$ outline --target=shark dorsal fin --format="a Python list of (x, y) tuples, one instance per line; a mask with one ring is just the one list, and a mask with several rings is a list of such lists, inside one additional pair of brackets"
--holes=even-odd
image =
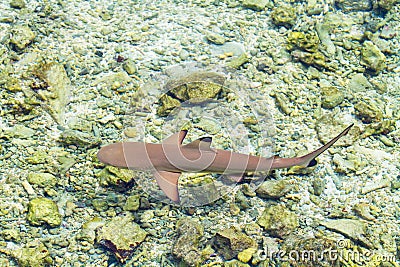
[(204, 138), (200, 138), (184, 146), (187, 148), (191, 148), (196, 149), (203, 151), (215, 151), (210, 147), (212, 142), (212, 138), (210, 137), (202, 137)]
[(182, 130), (172, 135), (165, 139), (162, 143), (165, 144), (175, 144), (182, 145), (183, 140), (184, 140), (187, 133), (187, 130)]

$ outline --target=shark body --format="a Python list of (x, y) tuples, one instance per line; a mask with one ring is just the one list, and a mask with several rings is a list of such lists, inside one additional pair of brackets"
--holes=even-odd
[(353, 123), (334, 138), (324, 145), (312, 152), (303, 156), (290, 158), (271, 157), (269, 158), (239, 153), (231, 151), (211, 148), (212, 137), (207, 137), (198, 139), (189, 144), (183, 145), (183, 141), (188, 131), (183, 130), (169, 137), (159, 144), (136, 142), (123, 142), (110, 144), (100, 149), (97, 155), (98, 159), (103, 163), (121, 168), (127, 168), (137, 170), (151, 170), (160, 188), (166, 195), (170, 199), (175, 202), (179, 202), (178, 180), (182, 172), (222, 173), (227, 175), (237, 181), (241, 180), (244, 174), (252, 172), (268, 171), (272, 169), (287, 168), (294, 166), (301, 166), (310, 167), (316, 164), (315, 158), (329, 148), (339, 139), (348, 133)]

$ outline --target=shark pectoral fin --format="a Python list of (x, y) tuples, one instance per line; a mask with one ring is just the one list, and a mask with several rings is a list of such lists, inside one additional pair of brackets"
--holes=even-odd
[(154, 174), (156, 180), (161, 190), (165, 193), (168, 198), (175, 202), (179, 202), (180, 201), (178, 189), (178, 180), (181, 174), (181, 173), (170, 172), (166, 171), (155, 171)]

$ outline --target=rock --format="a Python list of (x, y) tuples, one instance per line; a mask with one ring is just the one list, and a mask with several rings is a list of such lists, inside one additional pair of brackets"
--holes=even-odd
[(26, 7), (26, 4), (24, 0), (11, 0), (10, 3), (10, 7), (18, 9), (21, 9)]
[(361, 50), (361, 59), (360, 63), (365, 66), (376, 74), (386, 68), (386, 59), (385, 55), (381, 52), (377, 46), (370, 41), (365, 41)]
[(269, 0), (244, 0), (242, 3), (243, 6), (247, 8), (252, 9), (256, 11), (260, 11), (264, 9), (267, 5), (268, 3), (269, 5)]
[(334, 44), (331, 39), (330, 34), (330, 29), (329, 25), (320, 23), (317, 23), (316, 26), (316, 31), (324, 49), (329, 55), (334, 56), (336, 53), (336, 48)]
[(376, 181), (372, 181), (366, 184), (361, 190), (361, 194), (363, 194), (363, 195), (382, 188), (390, 187), (391, 184), (389, 179), (388, 179), (383, 178)]
[(296, 18), (297, 18), (295, 10), (293, 7), (286, 5), (282, 6), (281, 6), (274, 8), (270, 15), (273, 23), (278, 26), (283, 26), (290, 27), (295, 24)]
[(123, 208), (126, 211), (135, 211), (139, 209), (140, 205), (140, 195), (136, 194), (138, 195), (132, 195), (128, 197)]
[(281, 238), (291, 233), (295, 229), (299, 226), (298, 218), (297, 215), (290, 211), (283, 205), (273, 205), (265, 208), (263, 213), (258, 219), (258, 224), (264, 228), (268, 232), (273, 236), (279, 237)]
[(199, 249), (199, 241), (203, 234), (204, 229), (202, 225), (198, 222), (191, 219), (185, 218), (181, 218), (176, 224), (176, 229), (178, 237), (173, 246), (172, 251), (173, 255), (182, 260), (190, 266), (199, 266), (203, 260), (201, 252)]
[(249, 61), (249, 59), (246, 53), (244, 53), (239, 56), (232, 59), (226, 64), (228, 68), (237, 69), (241, 66)]
[(326, 181), (322, 179), (317, 177), (312, 182), (312, 193), (316, 196), (320, 196), (323, 192), (326, 186)]
[(12, 44), (16, 51), (21, 51), (27, 47), (34, 39), (35, 38), (35, 34), (28, 26), (22, 25), (17, 25), (11, 29), (11, 36), (10, 43)]
[(90, 220), (86, 222), (83, 224), (81, 229), (77, 235), (76, 238), (78, 240), (89, 242), (90, 244), (94, 244), (96, 236), (96, 232), (95, 232), (97, 228), (103, 226), (105, 223), (102, 218), (96, 217), (95, 217)]
[(178, 79), (167, 82), (164, 88), (169, 92), (160, 96), (159, 106), (156, 113), (160, 116), (166, 116), (175, 108), (180, 106), (182, 102), (189, 100), (193, 102), (201, 102), (210, 99), (216, 98), (222, 89), (226, 78), (221, 74), (215, 72), (199, 71), (190, 74)]
[(287, 49), (291, 51), (292, 50), (298, 49), (303, 50), (307, 52), (317, 52), (319, 46), (320, 40), (318, 36), (318, 35), (313, 32), (311, 33), (307, 33), (295, 31), (291, 31), (288, 35), (287, 40), (288, 44), (287, 45)]
[(354, 212), (363, 219), (368, 220), (375, 221), (375, 218), (371, 213), (370, 205), (366, 203), (358, 203), (353, 206), (353, 208)]
[(392, 7), (397, 3), (399, 2), (396, 0), (378, 0), (377, 2), (376, 0), (377, 8), (381, 8), (382, 9), (386, 12), (390, 10), (391, 10)]
[(53, 174), (49, 173), (32, 172), (28, 174), (28, 182), (31, 184), (35, 184), (41, 187), (50, 187), (55, 186), (55, 185), (57, 181), (56, 177)]
[(350, 219), (336, 219), (338, 220), (333, 220), (321, 222), (320, 224), (331, 230), (339, 233), (351, 239), (355, 242), (359, 242), (365, 246), (369, 248), (373, 248), (372, 247), (371, 243), (367, 240), (366, 235), (366, 227), (364, 223), (358, 220)]
[(370, 11), (372, 8), (372, 4), (371, 0), (336, 0), (335, 2), (337, 6), (341, 9), (346, 12), (359, 11)]
[(283, 196), (292, 190), (293, 186), (288, 180), (267, 180), (269, 181), (264, 181), (256, 190), (257, 195), (262, 198), (271, 199), (275, 199), (279, 198)]
[(106, 166), (105, 168), (95, 175), (100, 179), (100, 184), (103, 186), (109, 186), (107, 185), (118, 186), (122, 186), (127, 184), (130, 183), (133, 177), (133, 171), (128, 169), (121, 169), (111, 166)]
[(136, 73), (137, 71), (137, 67), (135, 63), (134, 63), (132, 59), (127, 59), (123, 64), (123, 66), (122, 66), (125, 71), (130, 75), (132, 75)]
[(218, 252), (220, 254), (225, 258), (223, 259), (229, 260), (237, 256), (241, 252), (247, 249), (252, 248), (257, 249), (257, 244), (255, 240), (243, 233), (239, 230), (233, 227), (232, 227), (221, 230), (217, 233), (214, 241), (213, 245)]
[(344, 96), (342, 92), (335, 87), (331, 86), (333, 87), (325, 87), (321, 88), (322, 94), (322, 107), (325, 108), (331, 109), (341, 104), (344, 100)]
[(250, 265), (237, 260), (232, 260), (230, 261), (226, 261), (223, 266), (226, 267), (250, 267)]
[(32, 241), (28, 243), (27, 242), (26, 246), (15, 250), (10, 253), (12, 257), (16, 259), (18, 263), (18, 266), (23, 267), (37, 267), (50, 266), (54, 263), (47, 248), (44, 244), (38, 241)]
[(351, 77), (350, 81), (347, 87), (348, 87), (349, 91), (356, 93), (359, 92), (365, 92), (373, 89), (373, 87), (372, 85), (365, 76), (361, 73), (357, 73)]
[(124, 216), (117, 216), (113, 218), (102, 227), (97, 228), (97, 234), (96, 239), (97, 243), (102, 245), (112, 252), (121, 263), (125, 262), (125, 260), (131, 256), (135, 250), (138, 245), (146, 239), (147, 232), (134, 222), (134, 216), (128, 214)]
[(371, 99), (367, 99), (363, 100), (358, 100), (358, 101), (354, 106), (356, 116), (357, 116), (365, 123), (380, 122), (383, 118), (383, 113), (380, 109), (375, 103), (376, 102)]
[(45, 106), (49, 113), (58, 124), (64, 125), (65, 121), (64, 115), (66, 106), (69, 102), (69, 98), (71, 90), (71, 84), (63, 65), (55, 62), (49, 63), (44, 63), (36, 65), (33, 72), (35, 76), (36, 76), (43, 81), (44, 85), (42, 85), (38, 93), (43, 100), (49, 104)]
[(62, 220), (61, 216), (59, 212), (57, 204), (53, 201), (46, 198), (40, 197), (31, 200), (28, 204), (28, 209), (27, 220), (33, 225), (41, 225), (46, 222), (50, 227), (55, 227), (60, 225)]
[(74, 145), (80, 147), (93, 147), (101, 143), (101, 139), (92, 135), (88, 133), (79, 131), (77, 130), (73, 130), (67, 129), (61, 133), (60, 140), (63, 143), (67, 145)]
[(206, 132), (213, 135), (218, 133), (221, 131), (221, 127), (219, 123), (215, 120), (207, 117), (201, 117), (200, 119), (193, 124), (193, 126)]
[(206, 34), (206, 38), (209, 42), (220, 45), (224, 44), (226, 41), (224, 36), (217, 34), (213, 32), (207, 32)]
[(24, 139), (31, 138), (35, 133), (36, 132), (32, 129), (19, 124), (15, 125), (15, 126), (4, 130), (4, 135), (5, 137), (16, 138), (20, 138)]
[(161, 96), (159, 100), (159, 107), (157, 110), (157, 115), (160, 116), (168, 116), (170, 112), (181, 105), (181, 103), (179, 100), (172, 97), (168, 95), (165, 94)]
[(250, 261), (250, 260), (257, 251), (257, 249), (253, 247), (249, 248), (248, 248), (240, 252), (239, 252), (238, 256), (237, 256), (240, 261), (246, 263)]

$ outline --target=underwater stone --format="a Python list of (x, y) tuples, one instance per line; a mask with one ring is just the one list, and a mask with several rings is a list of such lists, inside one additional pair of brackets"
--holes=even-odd
[(367, 203), (358, 203), (354, 205), (353, 209), (355, 213), (363, 219), (368, 220), (374, 221), (375, 219), (375, 218), (371, 213), (370, 205)]
[[(250, 267), (250, 265), (246, 263), (236, 260), (230, 260), (232, 261), (228, 261), (224, 262), (223, 266), (226, 267)], [(259, 264), (258, 266), (260, 266)]]
[(105, 168), (95, 175), (100, 179), (100, 184), (103, 186), (111, 185), (115, 186), (119, 186), (122, 183), (128, 183), (132, 180), (133, 176), (133, 171), (128, 169), (122, 169), (111, 166), (106, 166)]
[(240, 252), (239, 252), (238, 256), (237, 256), (240, 261), (245, 263), (249, 262), (251, 258), (252, 258), (254, 253), (256, 253), (257, 249), (253, 247), (249, 248), (248, 248)]
[(108, 249), (116, 256), (119, 261), (123, 263), (128, 258), (132, 255), (138, 245), (146, 239), (147, 232), (134, 222), (134, 216), (128, 214), (124, 216), (117, 216), (113, 218), (102, 227), (97, 228), (97, 234), (96, 241)]
[(27, 26), (23, 25), (16, 25), (11, 31), (11, 36), (10, 43), (14, 45), (15, 49), (18, 51), (20, 51), (24, 49), (33, 41), (35, 37), (35, 33)]
[(333, 220), (321, 222), (320, 224), (333, 231), (340, 233), (356, 242), (359, 242), (367, 247), (371, 248), (371, 244), (366, 238), (366, 226), (362, 221), (351, 219), (336, 219), (338, 220)]
[(257, 249), (257, 245), (256, 241), (239, 230), (233, 227), (232, 227), (221, 230), (217, 233), (215, 237), (214, 243), (213, 245), (216, 249), (224, 258), (224, 259), (229, 260), (235, 257), (244, 250), (249, 248), (253, 248)]
[(368, 100), (357, 102), (354, 106), (355, 110), (355, 114), (365, 123), (380, 122), (383, 118), (383, 114), (382, 112), (374, 102), (374, 101), (370, 100), (366, 99)]
[(65, 120), (64, 115), (66, 106), (69, 102), (69, 98), (71, 90), (71, 85), (70, 80), (65, 70), (63, 65), (56, 62), (52, 62), (39, 64), (35, 66), (34, 74), (45, 83), (44, 87), (38, 92), (41, 98), (48, 103), (47, 110), (53, 118), (58, 124), (64, 125)]
[(180, 106), (180, 101), (168, 95), (165, 94), (160, 97), (159, 104), (160, 105), (157, 109), (157, 115), (160, 116), (168, 116), (171, 111)]
[(176, 241), (173, 246), (172, 251), (173, 255), (182, 260), (190, 266), (199, 266), (202, 261), (203, 261), (201, 253), (199, 249), (199, 241), (203, 234), (204, 229), (202, 225), (198, 222), (191, 219), (185, 218), (181, 218), (176, 224), (176, 229), (178, 237)]
[(256, 11), (260, 11), (264, 9), (267, 5), (268, 3), (269, 5), (269, 0), (244, 0), (242, 4), (244, 7), (255, 10)]
[(226, 41), (224, 36), (211, 32), (207, 32), (206, 34), (206, 38), (209, 42), (220, 45), (224, 44), (225, 42)]
[(339, 8), (346, 12), (355, 11), (370, 11), (372, 8), (372, 4), (371, 0), (336, 0), (335, 3)]
[(26, 246), (15, 250), (11, 252), (12, 257), (16, 259), (19, 267), (38, 267), (49, 266), (53, 264), (53, 261), (47, 248), (44, 244), (38, 241), (33, 241), (26, 244)]
[(26, 7), (26, 4), (24, 0), (11, 0), (10, 3), (10, 7), (18, 9), (21, 9)]
[(265, 208), (263, 213), (258, 220), (258, 224), (261, 226), (273, 236), (279, 237), (281, 238), (289, 234), (296, 228), (299, 226), (298, 218), (297, 215), (290, 211), (283, 205), (273, 205)]
[(292, 190), (293, 186), (288, 180), (267, 180), (269, 181), (265, 181), (257, 188), (256, 192), (259, 197), (269, 199), (275, 199), (279, 198), (283, 196), (291, 190)]
[(320, 40), (317, 34), (313, 33), (306, 33), (302, 32), (292, 31), (293, 32), (289, 32), (287, 39), (288, 43), (287, 48), (289, 50), (293, 50), (297, 48), (308, 52), (315, 52), (317, 51), (319, 46)]
[(132, 195), (127, 198), (125, 204), (123, 208), (126, 211), (135, 211), (139, 209), (140, 205), (140, 195), (136, 194), (138, 195)]
[(342, 92), (335, 87), (325, 87), (321, 89), (322, 93), (322, 107), (325, 108), (331, 109), (341, 104), (344, 100), (344, 96)]
[(4, 134), (6, 137), (15, 138), (19, 138), (26, 139), (32, 137), (35, 133), (36, 132), (32, 129), (19, 124), (15, 126), (4, 130)]
[(99, 227), (103, 226), (105, 223), (102, 218), (96, 217), (95, 217), (90, 220), (84, 223), (80, 231), (77, 235), (76, 238), (77, 240), (86, 241), (90, 243), (90, 244), (94, 244), (95, 238), (96, 238), (96, 234), (95, 230)]
[(88, 133), (79, 131), (77, 130), (73, 130), (67, 129), (61, 133), (60, 141), (65, 144), (69, 145), (73, 145), (85, 147), (92, 147), (97, 145), (101, 143), (101, 139), (92, 135)]
[(295, 24), (295, 21), (297, 17), (294, 8), (290, 6), (281, 6), (274, 8), (270, 15), (273, 23), (278, 26), (284, 26), (289, 27)]
[(134, 63), (132, 59), (127, 59), (123, 64), (123, 68), (128, 74), (132, 75), (136, 73), (137, 71), (137, 67), (135, 63)]
[(31, 200), (28, 204), (28, 209), (27, 220), (33, 225), (41, 225), (46, 222), (50, 227), (55, 227), (60, 225), (62, 220), (58, 208), (57, 204), (52, 200), (45, 198), (41, 197), (37, 198)]
[(33, 172), (29, 173), (27, 178), (29, 183), (31, 184), (35, 184), (41, 187), (50, 187), (55, 185), (57, 181), (56, 177), (53, 174), (49, 173), (40, 173)]
[(358, 73), (352, 76), (348, 85), (349, 90), (353, 92), (365, 92), (373, 89), (373, 87), (372, 85), (365, 76), (361, 73)]
[(361, 59), (360, 63), (377, 74), (381, 71), (386, 68), (386, 58), (385, 56), (380, 50), (377, 46), (370, 41), (365, 41), (361, 50)]
[(228, 68), (237, 69), (241, 66), (249, 61), (249, 59), (246, 53), (242, 53), (241, 55), (232, 59), (226, 64)]

